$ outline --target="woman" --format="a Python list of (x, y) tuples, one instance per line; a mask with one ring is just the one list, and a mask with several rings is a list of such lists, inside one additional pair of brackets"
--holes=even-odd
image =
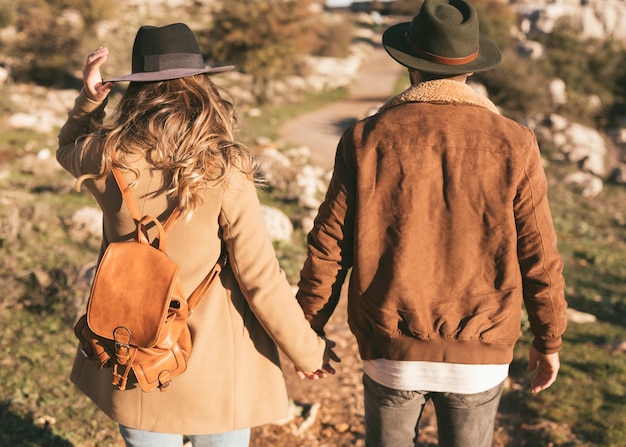
[[(230, 261), (188, 320), (194, 344), (186, 372), (176, 378), (167, 391), (144, 392), (137, 386), (121, 391), (111, 384), (111, 371), (97, 369), (91, 361), (77, 354), (70, 379), (118, 424), (127, 446), (182, 446), (182, 434), (189, 435), (194, 446), (248, 446), (250, 427), (282, 419), (289, 408), (276, 345), (294, 362), (296, 370), (313, 379), (334, 372), (328, 361), (332, 347), (310, 329), (283, 273), (265, 230), (253, 180), (254, 164), (251, 156), (233, 137), (234, 105), (224, 98), (208, 76), (231, 70), (233, 66), (206, 68), (194, 35), (186, 25), (178, 23), (162, 27), (143, 27), (138, 31), (133, 48), (132, 74), (103, 82), (99, 72), (109, 53), (103, 46), (89, 54), (83, 73), (84, 86), (59, 135), (57, 158), (62, 166), (87, 186), (103, 210), (103, 252), (109, 242), (130, 239), (135, 226), (110, 171), (113, 165), (122, 169), (142, 214), (157, 216), (163, 223), (177, 205), (183, 212), (167, 237), (167, 253), (180, 267), (180, 281), (188, 295), (218, 260), (223, 243)], [(110, 123), (102, 124), (106, 100), (116, 81), (131, 81)]]

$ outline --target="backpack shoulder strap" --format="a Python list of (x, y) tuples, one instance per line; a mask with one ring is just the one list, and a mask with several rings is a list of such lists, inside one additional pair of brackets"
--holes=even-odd
[(218, 276), (226, 264), (228, 259), (225, 246), (222, 243), (222, 250), (219, 258), (215, 265), (212, 269), (187, 299), (189, 314), (191, 314), (193, 310), (199, 303), (206, 293), (214, 281)]
[[(112, 172), (119, 188), (122, 194), (123, 199), (127, 206), (133, 219), (137, 222), (141, 221), (142, 217), (139, 212), (139, 211), (130, 191), (130, 188), (123, 175), (120, 169), (116, 167), (112, 167)], [(170, 215), (163, 226), (166, 235), (174, 224), (180, 213), (179, 207), (176, 207)]]
[[(227, 262), (227, 252), (222, 243), (222, 250), (219, 258), (215, 265), (187, 299), (189, 315), (199, 303), (206, 293)], [(113, 166), (112, 172), (120, 190), (123, 198), (133, 218), (138, 223), (142, 221), (139, 211), (130, 191), (130, 188), (123, 176), (121, 171), (117, 168)], [(180, 208), (176, 207), (163, 226), (163, 230), (167, 233), (171, 228), (180, 214)]]

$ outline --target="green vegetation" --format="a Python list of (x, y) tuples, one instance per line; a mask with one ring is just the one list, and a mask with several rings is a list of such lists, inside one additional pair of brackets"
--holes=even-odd
[(209, 50), (209, 59), (220, 61), (228, 61), (236, 65), (242, 72), (252, 75), (253, 79), (251, 89), (256, 99), (261, 103), (267, 102), (272, 98), (271, 81), (282, 78), (288, 75), (297, 73), (300, 56), (311, 51), (310, 45), (314, 30), (314, 16), (310, 7), (311, 0), (232, 0), (223, 4), (221, 9), (214, 14), (211, 25), (204, 38), (212, 44), (206, 46)]
[(42, 85), (69, 86), (76, 85), (76, 79), (70, 68), (82, 65), (85, 53), (83, 48), (89, 28), (99, 21), (110, 17), (115, 8), (109, 0), (57, 0), (53, 1), (35, 0), (20, 0), (12, 3), (10, 13), (0, 4), (0, 20), (5, 26), (13, 25), (18, 33), (15, 39), (0, 47), (5, 56), (9, 56), (13, 62), (13, 76), (20, 81), (34, 81)]
[[(547, 445), (550, 441), (557, 445), (621, 446), (626, 438), (626, 402), (623, 398), (626, 393), (626, 359), (623, 352), (626, 332), (623, 321), (626, 316), (626, 226), (623, 204), (626, 200), (626, 188), (607, 184), (601, 196), (594, 199), (585, 199), (558, 181), (567, 170), (566, 166), (552, 164), (547, 170), (551, 185), (550, 198), (555, 227), (559, 237), (559, 247), (563, 256), (567, 298), (570, 307), (597, 316), (597, 322), (585, 324), (570, 323), (564, 338), (564, 346), (561, 354), (562, 368), (559, 378), (550, 390), (531, 397), (522, 391), (514, 391), (504, 398), (524, 414), (527, 424), (550, 421), (555, 424), (543, 424), (535, 445)], [(527, 381), (525, 370), (529, 337), (527, 333), (523, 342), (517, 347), (515, 360), (511, 368), (513, 379)], [(560, 439), (560, 430), (554, 428), (562, 424), (567, 424), (580, 443), (574, 444), (571, 439)]]

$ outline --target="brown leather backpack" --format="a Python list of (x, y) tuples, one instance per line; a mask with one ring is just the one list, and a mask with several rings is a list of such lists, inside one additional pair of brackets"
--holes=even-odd
[[(226, 263), (225, 250), (217, 264), (187, 299), (184, 295), (178, 278), (179, 266), (166, 255), (166, 235), (181, 212), (177, 207), (164, 225), (152, 216), (140, 216), (127, 184), (120, 171), (114, 167), (113, 173), (128, 208), (138, 227), (134, 240), (109, 244), (97, 268), (88, 302), (86, 314), (81, 317), (73, 330), (80, 341), (83, 354), (94, 361), (99, 368), (112, 367), (113, 384), (121, 390), (126, 390), (129, 374), (132, 370), (141, 389), (147, 392), (158, 388), (164, 392), (171, 384), (171, 379), (185, 371), (192, 346), (191, 334), (187, 322), (188, 317), (207, 291)], [(148, 240), (147, 229), (153, 225), (159, 231), (152, 243)]]

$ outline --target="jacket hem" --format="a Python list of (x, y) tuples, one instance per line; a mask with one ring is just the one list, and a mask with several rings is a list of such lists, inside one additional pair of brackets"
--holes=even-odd
[(357, 337), (360, 354), (363, 360), (372, 360), (380, 358), (401, 361), (423, 361), (468, 364), (508, 364), (512, 362), (514, 342), (488, 343), (477, 340), (461, 340), (452, 338), (446, 339), (441, 338), (435, 339), (422, 340), (401, 335), (395, 338), (384, 339), (379, 337)]

